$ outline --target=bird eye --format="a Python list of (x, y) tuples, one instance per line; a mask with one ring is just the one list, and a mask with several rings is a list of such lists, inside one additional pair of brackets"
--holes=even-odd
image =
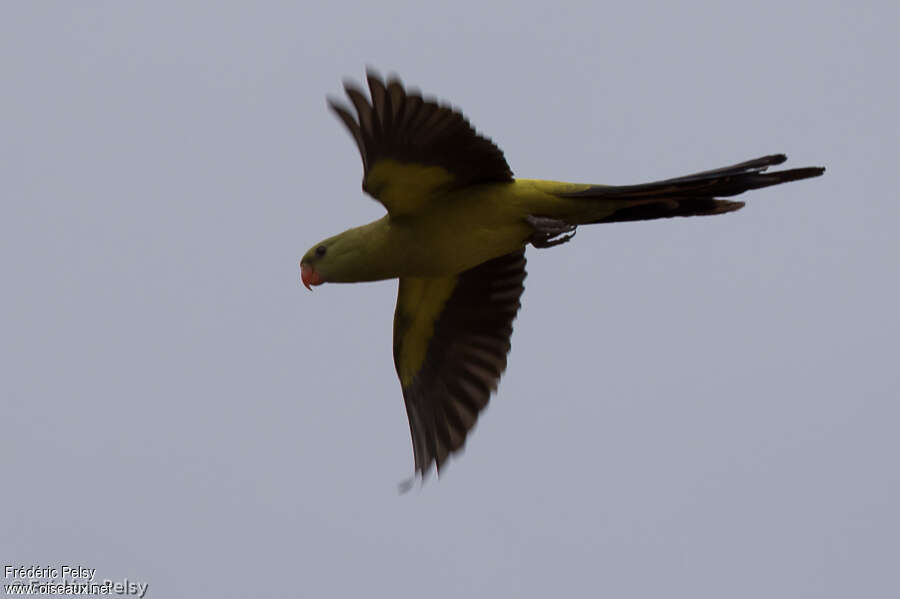
[(321, 257), (325, 255), (327, 250), (327, 249), (323, 244), (322, 246), (318, 246), (315, 251), (315, 253), (317, 257)]

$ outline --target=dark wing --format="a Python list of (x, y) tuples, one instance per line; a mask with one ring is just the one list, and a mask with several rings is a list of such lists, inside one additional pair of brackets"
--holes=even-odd
[(436, 279), (400, 278), (394, 326), (394, 358), (409, 418), (416, 472), (425, 477), (433, 462), (439, 471), (449, 455), (461, 449), (480, 412), (486, 405), (506, 366), (513, 321), (520, 306), (526, 263), (523, 249), (486, 262), (456, 276)]
[(512, 173), (500, 149), (488, 139), (478, 134), (461, 113), (430, 98), (425, 98), (416, 90), (406, 90), (398, 78), (392, 76), (385, 84), (377, 74), (370, 70), (367, 74), (371, 102), (354, 83), (345, 82), (345, 89), (356, 113), (355, 118), (349, 108), (336, 100), (329, 98), (329, 105), (347, 127), (357, 144), (364, 166), (363, 189), (386, 207), (392, 215), (419, 211), (437, 191), (481, 183), (511, 181)]
[(592, 199), (623, 200), (622, 207), (611, 215), (595, 222), (616, 222), (653, 219), (680, 216), (712, 215), (737, 210), (744, 206), (744, 202), (721, 200), (715, 198), (735, 196), (746, 191), (822, 175), (825, 169), (821, 167), (808, 167), (772, 172), (763, 172), (770, 166), (786, 162), (786, 155), (776, 154), (758, 158), (730, 166), (666, 180), (629, 186), (613, 186), (597, 185), (575, 192), (560, 194), (565, 197)]

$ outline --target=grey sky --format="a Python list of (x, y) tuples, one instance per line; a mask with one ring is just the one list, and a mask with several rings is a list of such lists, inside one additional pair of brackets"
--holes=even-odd
[[(520, 2), (333, 4), (8, 2), (0, 20), (2, 245), (2, 396), (0, 557), (5, 565), (83, 564), (105, 578), (147, 581), (151, 597), (581, 596), (714, 598), (900, 596), (896, 567), (900, 539), (898, 237), (897, 9), (894, 3), (806, 2), (524, 5)], [(317, 240), (381, 216), (381, 207), (360, 191), (361, 164), (352, 140), (324, 105), (346, 76), (361, 80), (367, 63), (454, 104), (501, 147), (517, 176), (623, 184), (683, 174), (786, 151), (790, 166), (826, 165), (825, 177), (748, 194), (749, 207), (731, 216), (581, 228), (573, 244), (528, 253), (529, 273), (506, 376), (466, 447), (441, 479), (400, 497), (395, 486), (413, 471), (407, 420), (390, 353), (395, 282), (323, 286), (311, 294), (298, 285), (297, 259)]]

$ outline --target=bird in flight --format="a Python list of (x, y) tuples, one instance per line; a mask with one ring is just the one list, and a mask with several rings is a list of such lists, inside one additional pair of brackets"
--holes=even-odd
[(459, 111), (402, 84), (396, 76), (384, 80), (371, 69), (367, 74), (369, 97), (353, 83), (344, 83), (352, 107), (329, 97), (329, 105), (354, 138), (363, 162), (362, 189), (385, 207), (387, 214), (374, 222), (350, 229), (315, 244), (300, 260), (301, 279), (306, 288), (328, 282), (362, 282), (397, 278), (399, 282), (393, 330), (393, 354), (410, 425), (416, 476), (426, 477), (433, 464), (439, 475), (449, 456), (461, 449), (506, 368), (513, 322), (519, 310), (526, 265), (525, 247), (548, 248), (570, 241), (579, 225), (722, 214), (740, 209), (745, 203), (723, 199), (751, 190), (822, 175), (824, 168), (815, 166), (766, 173), (768, 167), (786, 162), (786, 155), (775, 154), (700, 173), (643, 184), (616, 186), (514, 178), (501, 150), (491, 140), (477, 133)]

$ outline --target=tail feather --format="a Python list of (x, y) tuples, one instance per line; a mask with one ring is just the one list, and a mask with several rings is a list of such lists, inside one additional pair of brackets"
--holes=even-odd
[(824, 167), (808, 167), (765, 173), (767, 167), (785, 162), (785, 154), (774, 154), (730, 166), (666, 180), (629, 186), (594, 186), (578, 192), (564, 193), (561, 197), (612, 200), (622, 200), (622, 208), (603, 218), (593, 221), (597, 223), (643, 220), (681, 216), (713, 215), (737, 210), (744, 206), (744, 202), (721, 200), (715, 198), (735, 196), (746, 191), (818, 176), (824, 173)]

